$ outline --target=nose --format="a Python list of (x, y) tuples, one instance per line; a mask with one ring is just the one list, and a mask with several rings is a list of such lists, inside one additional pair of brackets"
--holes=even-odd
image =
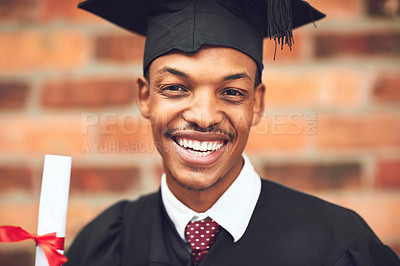
[(205, 129), (211, 126), (214, 126), (222, 122), (224, 116), (222, 111), (220, 108), (220, 104), (217, 95), (209, 90), (203, 90), (196, 91), (192, 96), (188, 107), (182, 114), (183, 119), (188, 122), (193, 123), (200, 127), (200, 128)]

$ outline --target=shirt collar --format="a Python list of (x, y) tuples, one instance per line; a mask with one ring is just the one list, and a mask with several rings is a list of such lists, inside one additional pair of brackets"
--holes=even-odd
[(174, 224), (179, 235), (185, 241), (185, 226), (192, 220), (200, 220), (209, 217), (213, 219), (232, 235), (234, 242), (237, 242), (243, 235), (248, 225), (261, 191), (261, 181), (259, 176), (255, 171), (247, 156), (243, 153), (244, 165), (238, 177), (210, 209), (203, 213), (197, 213), (186, 206), (175, 197), (168, 187), (165, 174), (162, 175), (161, 182), (161, 192), (162, 200), (168, 215)]

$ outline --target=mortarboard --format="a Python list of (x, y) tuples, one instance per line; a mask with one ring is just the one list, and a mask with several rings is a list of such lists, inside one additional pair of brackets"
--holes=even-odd
[(293, 40), (292, 29), (325, 17), (325, 15), (314, 8), (306, 2), (301, 0), (87, 0), (80, 3), (79, 7), (103, 18), (130, 31), (146, 36), (146, 40), (143, 65), (145, 71), (152, 61), (158, 57), (175, 49), (189, 53), (198, 51), (202, 45), (213, 45), (234, 48), (248, 55), (256, 61), (260, 74), (263, 67), (262, 60), (263, 37), (269, 37), (281, 45), (287, 44), (290, 48)]

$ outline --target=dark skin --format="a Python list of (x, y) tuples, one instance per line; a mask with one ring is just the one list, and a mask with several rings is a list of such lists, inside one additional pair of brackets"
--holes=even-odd
[(256, 73), (256, 64), (250, 57), (234, 49), (229, 48), (207, 46), (195, 53), (187, 54), (178, 51), (159, 57), (151, 63), (148, 81), (143, 75), (137, 79), (137, 99), (139, 108), (143, 116), (151, 121), (153, 138), (161, 155), (169, 189), (184, 204), (196, 212), (203, 212), (211, 207), (239, 175), (244, 163), (241, 155), (245, 147), (251, 127), (257, 125), (261, 118), (264, 108), (264, 97), (265, 87), (262, 83), (255, 87)]

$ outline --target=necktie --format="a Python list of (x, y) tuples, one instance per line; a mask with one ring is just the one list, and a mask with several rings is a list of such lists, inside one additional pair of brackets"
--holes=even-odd
[(188, 223), (185, 230), (192, 252), (191, 254), (193, 262), (200, 263), (201, 261), (215, 241), (218, 234), (220, 230), (220, 225), (213, 220), (209, 219), (198, 221), (192, 221)]

